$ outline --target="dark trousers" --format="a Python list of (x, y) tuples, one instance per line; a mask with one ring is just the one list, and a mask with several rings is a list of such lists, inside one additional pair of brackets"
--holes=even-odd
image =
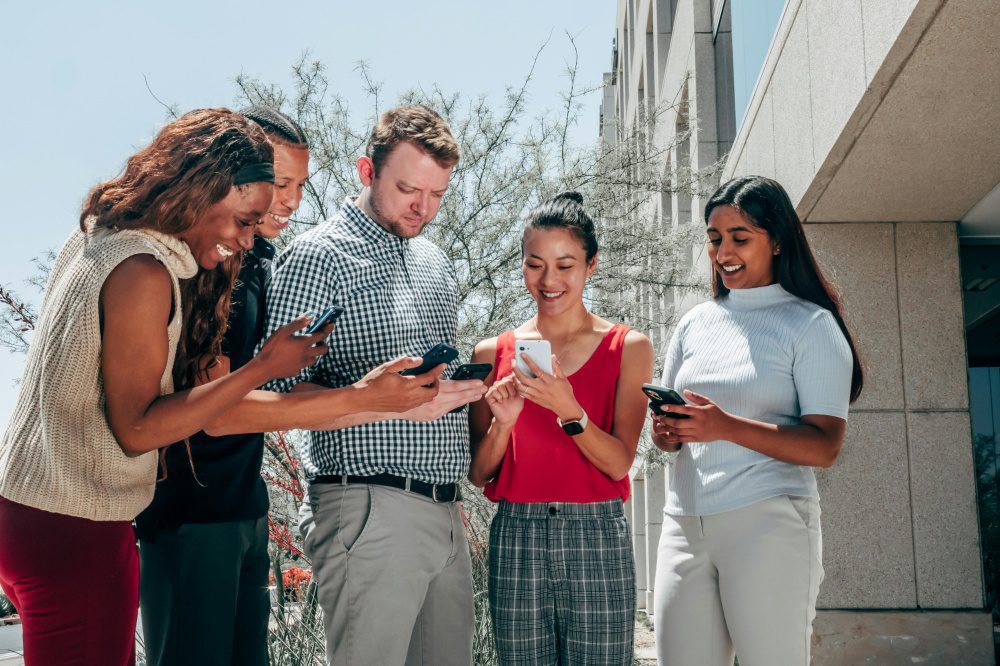
[(268, 576), (269, 570), (267, 520), (261, 519), (225, 523), (185, 524), (175, 530), (162, 531), (152, 540), (140, 540), (140, 605), (146, 656), (148, 666), (235, 666), (267, 666), (267, 628), (269, 616)]
[(95, 521), (35, 509), (0, 497), (0, 585), (22, 618), (25, 665), (30, 666), (122, 666), (135, 663), (135, 629), (138, 589), (138, 564), (133, 527), (129, 521)]

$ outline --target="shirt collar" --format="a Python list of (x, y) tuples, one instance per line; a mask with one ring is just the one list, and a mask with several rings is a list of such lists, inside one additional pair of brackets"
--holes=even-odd
[(401, 238), (383, 228), (355, 204), (356, 197), (346, 196), (341, 208), (341, 214), (348, 226), (364, 238), (377, 245), (403, 250), (408, 247), (408, 239)]
[(276, 251), (274, 245), (259, 235), (255, 235), (254, 240), (254, 244), (251, 252), (258, 257), (264, 260), (272, 260)]
[(726, 302), (731, 308), (741, 310), (752, 310), (771, 306), (795, 300), (795, 296), (786, 291), (778, 282), (770, 285), (752, 288), (740, 289), (731, 289), (726, 297)]

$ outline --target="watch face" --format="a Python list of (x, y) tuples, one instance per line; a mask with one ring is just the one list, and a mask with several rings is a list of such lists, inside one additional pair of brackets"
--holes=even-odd
[(562, 428), (568, 435), (573, 436), (580, 434), (584, 431), (583, 425), (578, 421), (571, 422), (562, 424)]

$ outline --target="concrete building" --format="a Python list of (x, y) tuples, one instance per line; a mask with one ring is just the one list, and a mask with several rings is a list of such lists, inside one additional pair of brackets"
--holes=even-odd
[[(771, 176), (787, 187), (825, 271), (842, 292), (848, 322), (866, 359), (867, 381), (863, 397), (852, 407), (846, 441), (836, 466), (818, 473), (823, 510), (825, 578), (821, 591), (814, 640), (814, 663), (994, 663), (993, 619), (1000, 577), (1000, 506), (997, 499), (996, 434), (1000, 427), (1000, 116), (1000, 2), (992, 0), (619, 0), (613, 71), (606, 76), (602, 123), (604, 141), (618, 141), (660, 104), (675, 108), (660, 118), (653, 138), (662, 142), (681, 130), (685, 138), (667, 160), (701, 169), (725, 157), (714, 183), (747, 173)], [(663, 471), (637, 474), (631, 506), (636, 545), (640, 607), (651, 610), (653, 575), (664, 497)], [(693, 195), (655, 201), (641, 213), (660, 223), (701, 225), (703, 198)], [(747, 47), (761, 14), (776, 5), (760, 60), (746, 62)], [(698, 247), (691, 270), (709, 270)], [(746, 77), (755, 82), (742, 99), (736, 92)], [(662, 345), (668, 331), (655, 331), (654, 341)], [(673, 299), (683, 310), (692, 299)]]

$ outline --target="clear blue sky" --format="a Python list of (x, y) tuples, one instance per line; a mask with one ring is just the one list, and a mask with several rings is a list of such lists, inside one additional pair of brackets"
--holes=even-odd
[[(614, 0), (509, 0), (503, 3), (387, 0), (370, 4), (323, 1), (291, 3), (176, 0), (168, 4), (117, 1), (81, 2), (77, 1), (0, 2), (0, 76), (4, 89), (0, 125), (6, 130), (0, 172), (5, 210), (4, 260), (0, 265), (0, 283), (36, 300), (38, 295), (22, 282), (33, 272), (30, 258), (59, 247), (77, 222), (79, 207), (90, 186), (117, 173), (128, 156), (147, 142), (165, 119), (164, 109), (146, 91), (143, 74), (159, 97), (185, 109), (234, 104), (233, 78), (241, 72), (280, 84), (288, 83), (290, 67), (305, 49), (327, 65), (332, 83), (343, 82), (342, 93), (349, 101), (358, 89), (354, 65), (358, 59), (368, 60), (390, 96), (418, 85), (440, 84), (444, 90), (498, 96), (524, 76), (539, 45), (553, 35), (536, 72), (531, 101), (533, 113), (558, 105), (565, 61), (572, 54), (564, 30), (576, 35), (583, 83), (598, 84), (610, 65), (616, 6)], [(0, 350), (0, 423), (6, 424), (16, 395), (13, 383), (20, 374), (24, 357)], [(599, 95), (591, 95), (574, 137), (577, 142), (597, 140)], [(377, 7), (377, 15), (370, 15), (365, 7)]]

